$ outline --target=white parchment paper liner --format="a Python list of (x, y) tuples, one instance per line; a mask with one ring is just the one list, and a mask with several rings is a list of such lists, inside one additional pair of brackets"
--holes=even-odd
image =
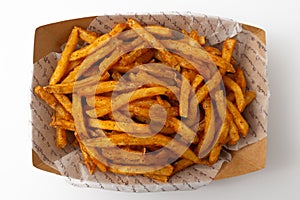
[[(237, 41), (234, 57), (244, 70), (249, 89), (254, 90), (258, 96), (253, 103), (244, 111), (244, 115), (249, 123), (250, 128), (248, 136), (244, 139), (240, 140), (236, 146), (225, 147), (230, 150), (237, 150), (245, 146), (256, 142), (266, 137), (267, 133), (268, 102), (269, 94), (266, 70), (267, 57), (265, 45), (254, 35), (249, 31), (242, 29), (241, 24), (232, 20), (191, 13), (184, 13), (172, 12), (174, 13), (140, 14), (135, 13), (124, 15), (120, 14), (112, 15), (100, 16), (94, 19), (88, 28), (90, 30), (100, 32), (108, 32), (117, 22), (126, 22), (127, 18), (131, 17), (137, 20), (143, 25), (160, 25), (180, 31), (184, 29), (188, 31), (195, 29), (202, 35), (206, 36), (207, 41), (211, 45), (219, 44), (228, 37), (236, 37)], [(53, 112), (49, 107), (32, 92), (32, 99), (31, 103), (32, 115), (32, 148), (36, 152), (43, 162), (58, 170), (73, 185), (84, 187), (91, 187), (111, 190), (133, 192), (146, 192), (165, 191), (188, 190), (196, 189), (211, 182), (221, 168), (223, 162), (231, 160), (231, 155), (224, 149), (218, 162), (210, 167), (202, 165), (194, 165), (174, 175), (168, 183), (161, 183), (146, 177), (140, 176), (131, 176), (119, 175), (108, 172), (104, 174), (98, 170), (91, 176), (84, 165), (79, 149), (69, 145), (64, 149), (55, 148), (55, 130), (49, 126)], [(60, 54), (52, 52), (34, 64), (34, 69), (32, 83), (32, 89), (37, 85), (47, 85), (50, 77), (56, 65)]]

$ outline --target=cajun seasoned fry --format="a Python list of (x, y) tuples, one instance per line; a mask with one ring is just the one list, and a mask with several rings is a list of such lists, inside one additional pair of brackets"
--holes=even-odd
[(243, 111), (246, 105), (246, 104), (243, 92), (242, 91), (238, 84), (228, 77), (227, 76), (223, 76), (223, 80), (224, 84), (229, 90), (233, 91), (238, 110), (241, 112)]
[(245, 98), (246, 106), (250, 104), (256, 97), (256, 93), (253, 91), (247, 91), (245, 94)]
[(57, 100), (53, 94), (47, 92), (43, 87), (39, 86), (38, 86), (34, 88), (34, 92), (42, 99), (53, 109), (57, 112), (58, 112), (61, 117), (68, 120), (72, 119), (72, 117), (65, 109)]
[(78, 40), (78, 30), (75, 28), (73, 28), (73, 29), (66, 44), (61, 56), (55, 69), (50, 79), (49, 84), (52, 85), (58, 83), (65, 74), (68, 69), (69, 59), (69, 58), (71, 54), (74, 50), (77, 44)]
[(160, 134), (157, 134), (153, 136), (147, 138), (133, 137), (126, 134), (119, 134), (117, 135), (113, 135), (109, 137), (104, 138), (102, 137), (87, 139), (82, 142), (87, 146), (102, 148), (114, 147), (117, 145), (148, 145), (163, 146), (169, 149), (176, 154), (183, 157), (184, 158), (192, 160), (195, 164), (199, 162), (199, 158), (195, 155), (193, 151), (188, 148), (182, 143), (178, 142), (171, 138)]
[(97, 38), (97, 34), (95, 32), (91, 32), (87, 30), (77, 26), (74, 27), (78, 30), (79, 34), (79, 38), (86, 42), (90, 44), (94, 42)]
[(117, 24), (109, 33), (101, 35), (101, 36), (96, 39), (90, 44), (76, 51), (71, 54), (69, 60), (72, 61), (82, 58), (83, 58), (92, 53), (99, 48), (103, 46), (109, 41), (111, 37), (116, 35), (122, 32), (127, 26), (128, 25), (124, 24), (120, 23), (121, 24)]
[(239, 85), (243, 93), (245, 93), (246, 89), (246, 79), (244, 75), (244, 73), (239, 65), (236, 69), (235, 78), (236, 83)]
[(236, 44), (236, 40), (231, 38), (227, 38), (223, 43), (222, 50), (222, 58), (228, 62), (230, 62), (232, 57), (232, 54), (234, 50), (234, 48)]
[(227, 102), (227, 107), (231, 114), (232, 114), (233, 118), (234, 121), (239, 131), (242, 135), (243, 137), (247, 137), (246, 136), (248, 132), (249, 126), (247, 122), (241, 114), (238, 109), (232, 102), (228, 101)]
[(162, 54), (162, 57), (170, 66), (175, 67), (178, 63), (175, 57), (173, 57), (171, 53), (165, 49), (165, 48), (153, 35), (148, 32), (136, 21), (131, 18), (130, 17), (127, 21), (128, 26), (134, 30), (139, 35), (153, 47), (157, 48)]
[(238, 129), (234, 121), (233, 122), (233, 117), (231, 113), (228, 111), (227, 111), (228, 113), (229, 119), (230, 117), (229, 122), (230, 123), (229, 126), (228, 140), (227, 144), (229, 145), (233, 145), (237, 143), (240, 138), (239, 134)]

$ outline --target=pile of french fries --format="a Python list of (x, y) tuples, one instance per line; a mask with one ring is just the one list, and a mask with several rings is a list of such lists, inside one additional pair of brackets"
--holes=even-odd
[[(109, 171), (114, 173), (130, 175), (141, 175), (164, 182), (167, 182), (172, 175), (194, 164), (212, 165), (217, 162), (223, 145), (235, 145), (241, 137), (246, 137), (249, 127), (242, 114), (246, 106), (250, 104), (256, 96), (254, 92), (247, 90), (246, 81), (242, 70), (232, 56), (237, 41), (231, 37), (224, 41), (221, 49), (206, 45), (205, 36), (199, 36), (197, 31), (193, 30), (189, 33), (184, 30), (179, 34), (173, 30), (159, 26), (143, 26), (133, 19), (129, 18), (126, 23), (119, 23), (108, 33), (101, 34), (88, 31), (75, 25), (70, 34), (55, 70), (50, 78), (48, 85), (34, 87), (34, 92), (54, 110), (51, 125), (56, 129), (56, 146), (63, 149), (68, 143), (79, 146), (86, 166), (90, 174), (93, 174), (96, 168), (103, 172)], [(156, 126), (161, 127), (153, 134), (152, 128)], [(189, 56), (180, 56), (181, 52)], [(127, 79), (122, 85), (118, 83)], [(132, 70), (137, 67), (143, 70)], [(146, 83), (141, 85), (137, 83)], [(161, 108), (156, 110), (152, 108)]]

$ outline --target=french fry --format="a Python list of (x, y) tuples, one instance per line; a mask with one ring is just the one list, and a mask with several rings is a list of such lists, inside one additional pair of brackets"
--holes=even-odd
[(226, 116), (219, 131), (219, 137), (217, 142), (210, 152), (209, 157), (208, 159), (210, 164), (213, 164), (218, 161), (218, 160), (222, 147), (227, 141), (226, 141), (228, 134), (230, 126), (230, 122), (229, 121), (230, 119), (228, 114), (226, 114)]
[(190, 37), (198, 43), (200, 44), (198, 33), (196, 30), (192, 30), (189, 34)]
[(155, 36), (157, 36), (167, 38), (172, 38), (174, 35), (172, 30), (161, 26), (150, 25), (152, 26), (147, 26), (146, 25), (145, 30), (149, 32)]
[(210, 98), (206, 98), (203, 103), (203, 108), (205, 112), (205, 125), (204, 132), (205, 132), (203, 140), (201, 140), (198, 144), (196, 148), (196, 151), (200, 158), (203, 158), (209, 154), (209, 151), (211, 147), (210, 145), (214, 145), (218, 136), (216, 137), (215, 131), (216, 133), (215, 126), (215, 114), (212, 103)]
[(76, 132), (75, 131), (75, 136), (77, 140), (78, 142), (79, 140), (79, 146), (81, 150), (83, 159), (84, 159), (84, 163), (86, 166), (90, 174), (93, 174), (96, 168), (96, 164), (94, 163), (92, 159), (87, 152), (85, 147), (84, 147), (80, 141), (80, 138)]
[(168, 165), (164, 167), (157, 165), (159, 166), (140, 165), (121, 165), (110, 163), (109, 166), (110, 166), (109, 171), (113, 172), (117, 174), (145, 174), (169, 176), (171, 175), (173, 171), (173, 167), (170, 165)]
[(236, 83), (239, 85), (243, 93), (245, 94), (246, 88), (246, 80), (244, 74), (244, 73), (239, 65), (236, 69), (235, 78)]
[(190, 89), (190, 85), (188, 79), (185, 78), (184, 74), (183, 74), (181, 86), (180, 92), (179, 107), (179, 115), (186, 118), (188, 117), (189, 107), (189, 101)]
[(199, 40), (198, 38), (200, 45), (204, 46), (206, 43), (205, 36), (199, 36)]
[(246, 105), (246, 104), (243, 92), (242, 91), (238, 84), (228, 77), (227, 76), (223, 76), (223, 82), (226, 87), (230, 90), (233, 91), (238, 110), (241, 112), (243, 111)]
[(154, 174), (143, 174), (143, 176), (148, 177), (152, 179), (157, 180), (161, 182), (166, 182), (164, 183), (168, 182), (169, 176), (158, 175)]
[(57, 120), (56, 119), (51, 122), (50, 125), (56, 128), (61, 128), (67, 130), (74, 131), (76, 130), (75, 127), (74, 121), (62, 119), (60, 118), (61, 119)]
[[(173, 164), (174, 168), (173, 173), (174, 174), (194, 164), (192, 161), (184, 158), (183, 158), (181, 159), (180, 159)], [(199, 163), (199, 164), (210, 165), (210, 163), (204, 159), (201, 159)]]
[(88, 123), (91, 127), (101, 129), (108, 130), (112, 130), (116, 131), (129, 133), (141, 135), (141, 136), (145, 134), (151, 134), (152, 131), (149, 129), (148, 125), (144, 124), (134, 123), (118, 122), (109, 120), (91, 119), (89, 119)]
[(113, 147), (117, 145), (148, 145), (163, 146), (169, 149), (176, 154), (183, 157), (184, 158), (191, 160), (195, 163), (199, 163), (199, 159), (194, 153), (194, 152), (184, 145), (184, 144), (166, 136), (160, 135), (162, 134), (157, 134), (153, 136), (145, 138), (135, 137), (130, 136), (126, 134), (120, 134), (116, 135), (113, 135), (109, 137), (103, 138), (99, 137), (97, 138), (87, 139), (82, 142), (87, 146), (92, 147), (104, 148)]
[(256, 93), (253, 91), (247, 91), (245, 94), (245, 98), (246, 106), (250, 104), (256, 97)]
[(78, 30), (75, 28), (73, 28), (67, 42), (59, 60), (55, 69), (53, 73), (50, 78), (49, 84), (52, 85), (57, 83), (61, 80), (63, 76), (65, 76), (66, 71), (68, 70), (69, 58), (74, 50), (78, 42)]
[(184, 140), (189, 143), (193, 143), (197, 134), (191, 129), (181, 121), (174, 117), (170, 118), (169, 118), (167, 123), (168, 123), (169, 126), (174, 129), (175, 132), (177, 132), (177, 134), (181, 135)]
[(227, 144), (232, 145), (236, 144), (240, 138), (238, 129), (234, 121), (233, 122), (233, 118), (231, 114), (232, 113), (228, 113), (230, 119), (229, 120), (230, 125), (229, 123), (228, 141)]
[(112, 79), (116, 81), (119, 81), (120, 80), (122, 76), (121, 73), (120, 73), (117, 71), (113, 70), (113, 72), (111, 74)]
[(179, 64), (178, 63), (175, 57), (173, 57), (171, 53), (165, 49), (165, 48), (152, 34), (148, 32), (136, 21), (131, 18), (130, 17), (127, 21), (128, 26), (134, 30), (139, 35), (153, 47), (157, 48), (162, 54), (162, 58), (171, 66), (174, 67)]
[(56, 146), (56, 147), (60, 148), (64, 148), (67, 144), (67, 140), (66, 136), (67, 132), (66, 134), (66, 129), (60, 128), (61, 127), (56, 127), (56, 141), (55, 139), (56, 143), (55, 142)]
[(111, 38), (111, 37), (115, 36), (120, 33), (126, 28), (127, 28), (127, 25), (125, 24), (119, 23), (121, 24), (117, 24), (109, 33), (101, 35), (101, 36), (96, 39), (90, 44), (76, 51), (71, 54), (69, 60), (72, 61), (83, 58), (87, 57), (87, 56), (95, 51), (99, 48), (104, 46)]
[(223, 43), (222, 50), (222, 58), (228, 62), (230, 62), (232, 57), (232, 54), (234, 50), (234, 48), (236, 44), (236, 40), (231, 38), (227, 38)]
[(72, 114), (72, 103), (71, 101), (66, 95), (62, 94), (54, 94), (55, 97), (58, 101), (65, 109), (67, 111), (71, 114)]
[(168, 160), (170, 156), (170, 152), (165, 149), (155, 152), (146, 153), (138, 151), (130, 150), (123, 148), (115, 147), (117, 148), (106, 148), (102, 149), (102, 155), (116, 164), (129, 165), (158, 165), (157, 160), (160, 160), (160, 164), (163, 165), (169, 164)]
[(136, 61), (137, 58), (149, 51), (149, 49), (141, 47), (137, 47), (136, 49), (127, 54), (122, 56), (121, 60), (118, 62), (122, 65), (125, 66), (130, 64)]
[[(43, 88), (50, 93), (61, 94), (70, 94), (74, 92), (74, 89), (81, 91), (80, 88), (84, 88), (83, 91), (87, 90), (89, 91), (95, 89), (92, 87), (86, 87), (89, 86), (94, 85), (98, 82), (106, 79), (109, 77), (109, 74), (104, 74), (104, 75), (100, 77), (94, 76), (77, 81), (73, 82), (61, 83), (62, 84), (48, 85)], [(96, 91), (92, 91), (90, 92), (94, 92)], [(98, 83), (100, 84), (102, 82)], [(89, 89), (86, 89), (87, 88)]]
[(88, 31), (78, 26), (76, 26), (74, 27), (78, 30), (79, 36), (79, 38), (86, 42), (90, 44), (94, 42), (97, 38), (97, 33)]
[(192, 88), (194, 92), (196, 92), (198, 88), (203, 81), (204, 79), (201, 75), (197, 74), (192, 83)]
[(217, 87), (220, 82), (222, 78), (221, 78), (219, 73), (217, 73), (219, 72), (215, 73), (211, 79), (207, 81), (208, 82), (197, 90), (196, 95), (197, 98), (199, 103), (200, 103), (208, 96), (209, 92), (210, 91), (211, 91), (215, 88)]
[(231, 63), (218, 56), (209, 53), (209, 55), (212, 60), (217, 66), (221, 68), (222, 71), (222, 68), (224, 72), (225, 70), (224, 74), (226, 72), (235, 73), (235, 70)]
[(47, 92), (43, 87), (39, 86), (38, 86), (34, 88), (34, 92), (42, 99), (53, 109), (57, 112), (58, 112), (61, 117), (65, 119), (70, 120), (72, 119), (72, 117), (65, 109), (57, 100), (53, 94)]
[(227, 102), (227, 107), (231, 114), (232, 114), (233, 118), (234, 121), (239, 131), (239, 133), (241, 133), (243, 137), (247, 137), (246, 136), (248, 132), (249, 126), (247, 122), (241, 114), (238, 109), (232, 102), (228, 101)]

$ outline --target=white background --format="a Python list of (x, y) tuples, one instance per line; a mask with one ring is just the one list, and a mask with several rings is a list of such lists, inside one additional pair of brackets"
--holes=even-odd
[[(0, 58), (1, 104), (0, 161), (0, 199), (52, 199), (131, 199), (170, 199), (174, 200), (185, 199), (274, 199), (294, 199), (300, 196), (300, 155), (300, 123), (299, 119), (300, 79), (300, 48), (299, 7), (296, 0), (274, 1), (251, 0), (247, 1), (237, 0), (220, 1), (180, 0), (119, 1), (113, 0), (99, 1), (75, 1), (49, 0), (47, 5), (44, 1), (18, 1), (10, 0), (0, 7), (1, 22), (0, 37)], [(83, 189), (71, 186), (61, 177), (41, 171), (33, 167), (31, 163), (31, 156), (29, 92), (32, 72), (33, 42), (35, 28), (45, 24), (68, 19), (98, 15), (132, 12), (138, 12), (181, 11), (189, 11), (229, 18), (263, 28), (267, 32), (268, 66), (268, 75), (270, 84), (271, 94), (269, 113), (267, 167), (263, 170), (243, 176), (217, 181), (195, 191), (181, 192), (170, 192), (146, 194), (137, 194), (106, 191), (95, 189)]]

